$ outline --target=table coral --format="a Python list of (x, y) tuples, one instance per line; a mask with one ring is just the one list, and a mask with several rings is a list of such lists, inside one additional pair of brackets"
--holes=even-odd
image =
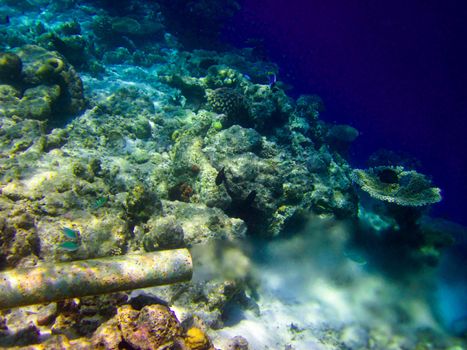
[(432, 186), (428, 178), (424, 175), (412, 170), (406, 170), (401, 167), (380, 166), (366, 170), (355, 169), (352, 175), (352, 179), (366, 192), (372, 197), (384, 201), (402, 206), (422, 206), (432, 204), (441, 201), (440, 189)]

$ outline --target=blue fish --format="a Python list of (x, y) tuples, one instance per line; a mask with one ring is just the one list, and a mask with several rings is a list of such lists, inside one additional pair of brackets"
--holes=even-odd
[(102, 207), (107, 203), (108, 199), (107, 197), (101, 197), (97, 199), (91, 208), (94, 210), (95, 210)]
[(66, 251), (73, 252), (79, 249), (79, 247), (78, 243), (70, 241), (67, 241), (62, 243), (58, 246), (62, 249)]
[(76, 241), (78, 238), (78, 232), (71, 229), (67, 227), (63, 227), (62, 230), (64, 235), (68, 238), (74, 241)]

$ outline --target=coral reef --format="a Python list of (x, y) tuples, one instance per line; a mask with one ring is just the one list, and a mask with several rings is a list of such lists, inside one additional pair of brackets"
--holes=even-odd
[[(452, 242), (449, 234), (426, 221), (427, 206), (441, 200), (440, 191), (423, 175), (415, 172), (408, 163), (384, 153), (374, 157), (370, 170), (352, 169), (345, 157), (359, 132), (351, 126), (325, 123), (322, 119), (323, 101), (316, 95), (289, 96), (277, 65), (267, 61), (255, 46), (242, 49), (214, 50), (223, 20), (233, 15), (239, 6), (235, 1), (138, 1), (118, 2), (106, 0), (67, 1), (27, 0), (3, 2), (0, 9), (11, 17), (10, 24), (0, 24), (0, 269), (30, 267), (41, 264), (188, 247), (196, 260), (193, 282), (92, 298), (83, 298), (0, 312), (0, 345), (51, 348), (164, 348), (213, 349), (218, 339), (208, 337), (237, 318), (262, 315), (274, 319), (268, 300), (258, 296), (260, 278), (272, 276), (267, 282), (279, 287), (283, 278), (294, 285), (305, 278), (302, 267), (294, 266), (283, 275), (251, 270), (275, 241), (285, 243), (310, 221), (327, 223), (304, 230), (307, 238), (326, 237), (326, 244), (298, 245), (291, 256), (306, 266), (309, 258), (338, 281), (336, 290), (315, 287), (305, 319), (319, 313), (320, 322), (309, 322), (306, 329), (292, 317), (282, 324), (293, 347), (311, 333), (311, 347), (381, 349), (429, 345), (420, 334), (401, 342), (396, 318), (377, 297), (390, 285), (384, 285), (363, 301), (376, 313), (385, 311), (392, 316), (377, 327), (362, 323), (362, 319), (334, 317), (353, 310), (350, 296), (360, 281), (364, 290), (369, 284), (364, 264), (409, 279), (416, 268), (436, 265), (444, 248)], [(229, 333), (222, 349), (256, 349), (248, 330), (240, 335)], [(288, 293), (280, 300), (299, 315), (304, 312)], [(358, 196), (352, 181), (371, 197)], [(265, 338), (278, 335), (276, 330), (258, 334)], [(349, 223), (347, 230), (335, 229), (335, 223)], [(250, 238), (261, 243), (253, 248), (244, 243)], [(338, 244), (343, 237), (349, 238), (349, 247)], [(404, 308), (394, 301), (391, 310)], [(361, 249), (361, 258), (349, 248)], [(358, 272), (361, 280), (349, 283)], [(323, 307), (331, 298), (335, 305)], [(189, 49), (210, 42), (201, 49)], [(443, 340), (432, 344), (449, 344)]]

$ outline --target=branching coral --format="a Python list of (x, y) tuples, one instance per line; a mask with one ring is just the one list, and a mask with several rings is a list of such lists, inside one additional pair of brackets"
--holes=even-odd
[(439, 188), (433, 187), (430, 181), (426, 176), (415, 171), (410, 171), (406, 170), (402, 167), (380, 166), (364, 170), (358, 169), (354, 170), (351, 176), (354, 181), (366, 192), (373, 198), (402, 206), (423, 206), (439, 202), (442, 199)]

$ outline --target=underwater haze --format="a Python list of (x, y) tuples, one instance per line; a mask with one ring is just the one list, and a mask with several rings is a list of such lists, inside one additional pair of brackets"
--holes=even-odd
[(464, 198), (467, 194), (464, 177), (467, 166), (466, 150), (467, 8), (461, 1), (360, 2), (332, 1), (195, 0), (0, 0), (0, 349), (339, 350), (467, 350), (467, 234)]

